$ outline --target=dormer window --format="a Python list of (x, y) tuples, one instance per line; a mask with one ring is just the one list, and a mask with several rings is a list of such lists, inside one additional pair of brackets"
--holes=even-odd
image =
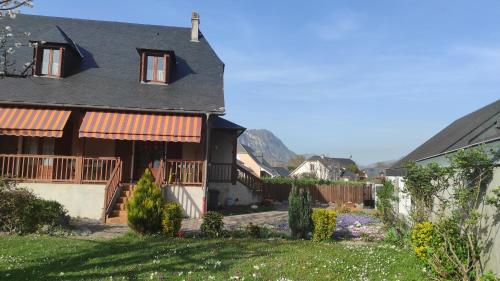
[(140, 80), (142, 83), (159, 84), (169, 84), (172, 76), (173, 67), (175, 64), (175, 54), (171, 51), (163, 51), (142, 49), (138, 49), (141, 57)]
[(54, 78), (60, 78), (65, 76), (65, 66), (67, 59), (68, 55), (67, 48), (64, 46), (53, 44), (46, 44), (41, 46), (36, 46), (34, 52), (35, 60), (34, 75), (38, 76)]
[(43, 76), (60, 77), (61, 69), (61, 59), (62, 49), (47, 48), (43, 48), (43, 53), (41, 65), (41, 75)]
[(166, 83), (166, 77), (165, 72), (166, 74), (167, 56), (165, 55), (161, 56), (151, 55), (147, 55), (146, 65), (146, 77), (145, 82), (155, 82)]

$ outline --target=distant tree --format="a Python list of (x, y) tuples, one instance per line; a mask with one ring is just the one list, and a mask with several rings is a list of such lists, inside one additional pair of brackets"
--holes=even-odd
[(347, 166), (346, 165), (346, 170), (353, 173), (359, 173), (360, 170), (359, 169), (356, 164), (351, 164)]
[[(22, 43), (21, 40), (30, 36), (30, 32), (15, 32), (12, 26), (4, 24), (0, 24), (0, 78), (3, 78), (7, 76), (12, 76), (23, 77), (27, 75), (33, 64), (33, 60), (25, 63), (21, 66), (16, 63), (15, 59), (12, 57), (16, 50), (23, 46), (32, 45), (28, 42)], [(11, 19), (15, 19), (21, 7), (32, 7), (33, 0), (20, 1), (18, 0), (0, 0), (0, 21), (6, 17), (10, 17)]]
[(289, 160), (287, 164), (288, 170), (291, 171), (295, 169), (306, 160), (304, 156), (300, 155), (297, 155)]

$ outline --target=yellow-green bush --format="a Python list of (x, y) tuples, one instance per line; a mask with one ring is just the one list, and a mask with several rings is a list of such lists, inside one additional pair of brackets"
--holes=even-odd
[(333, 234), (334, 229), (335, 229), (337, 213), (333, 210), (325, 209), (313, 209), (312, 215), (313, 227), (313, 241), (323, 241), (329, 239)]
[(412, 230), (412, 235), (411, 233), (412, 241), (412, 246), (414, 251), (416, 255), (422, 259), (426, 259), (431, 248), (433, 244), (436, 235), (434, 225), (428, 221), (424, 221), (416, 224)]
[(174, 202), (169, 202), (164, 205), (163, 210), (163, 216), (162, 225), (164, 234), (170, 237), (176, 237), (180, 231), (183, 217), (182, 209), (180, 205)]
[(128, 214), (128, 224), (135, 232), (143, 234), (152, 234), (160, 232), (162, 228), (163, 205), (164, 205), (163, 199), (160, 188), (154, 183), (154, 178), (150, 170), (146, 169), (145, 173), (141, 177), (138, 183), (137, 187), (134, 191), (132, 199), (126, 203), (126, 207)]

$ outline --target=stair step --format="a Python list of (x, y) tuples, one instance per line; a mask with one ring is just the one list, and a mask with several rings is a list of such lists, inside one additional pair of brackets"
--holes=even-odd
[(123, 203), (123, 204), (127, 203), (128, 199), (127, 197), (119, 197), (117, 200), (117, 204), (119, 204)]
[(121, 217), (110, 217), (106, 219), (106, 224), (127, 224), (127, 218)]
[(127, 211), (123, 210), (117, 210), (115, 209), (111, 212), (110, 217), (123, 217), (127, 218)]
[(116, 203), (114, 210), (118, 210), (125, 211), (126, 209), (126, 204), (125, 202), (123, 203)]

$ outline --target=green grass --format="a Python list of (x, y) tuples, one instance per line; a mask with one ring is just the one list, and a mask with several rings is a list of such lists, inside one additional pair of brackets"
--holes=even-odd
[(314, 243), (309, 241), (229, 239), (206, 240), (202, 239), (180, 239), (170, 240), (159, 237), (138, 237), (134, 235), (127, 235), (118, 239), (93, 241), (70, 238), (60, 238), (44, 236), (16, 236), (0, 237), (0, 280), (187, 280), (231, 280), (232, 276), (247, 280), (277, 280), (282, 277), (292, 280), (426, 280), (424, 275), (415, 257), (408, 252), (397, 250), (383, 244), (369, 244), (361, 245), (338, 243)]

